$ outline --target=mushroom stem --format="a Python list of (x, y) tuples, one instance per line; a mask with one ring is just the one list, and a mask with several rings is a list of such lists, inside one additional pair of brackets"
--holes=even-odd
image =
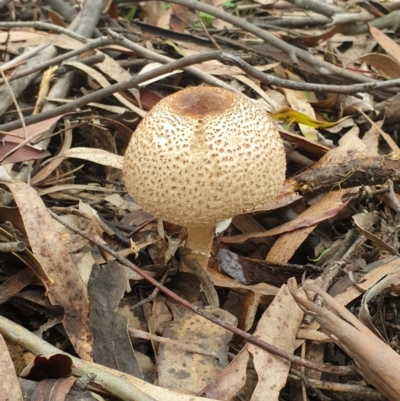
[(185, 248), (190, 249), (191, 251), (191, 258), (195, 260), (204, 270), (207, 270), (208, 263), (212, 247), (215, 229), (215, 225), (207, 225), (209, 226), (191, 227), (187, 227), (187, 236)]
[(189, 271), (194, 274), (200, 281), (201, 285), (209, 304), (213, 308), (219, 308), (219, 298), (214, 286), (207, 272), (207, 268), (213, 242), (215, 227), (214, 225), (207, 225), (209, 226), (193, 227), (187, 227), (187, 238), (184, 253), (181, 253), (181, 271)]

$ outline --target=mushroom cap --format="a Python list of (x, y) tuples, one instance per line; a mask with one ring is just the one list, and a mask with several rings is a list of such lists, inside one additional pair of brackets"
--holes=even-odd
[(269, 116), (261, 109), (243, 96), (218, 88), (202, 86), (187, 88), (165, 98), (155, 105), (139, 124), (131, 139), (125, 154), (123, 170), (124, 179), (129, 193), (146, 211), (159, 218), (173, 223), (188, 227), (211, 225), (241, 213), (250, 212), (263, 207), (267, 201), (277, 195), (281, 188), (285, 178), (286, 162), (284, 148), (278, 132)]

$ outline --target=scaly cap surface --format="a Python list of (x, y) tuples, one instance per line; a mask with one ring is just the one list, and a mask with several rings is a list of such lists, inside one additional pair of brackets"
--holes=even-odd
[(268, 115), (245, 97), (219, 88), (200, 86), (185, 89), (163, 99), (145, 116), (132, 136), (125, 155), (123, 170), (124, 178), (129, 193), (146, 211), (161, 219), (184, 226), (200, 226), (214, 224), (232, 216), (262, 208), (267, 201), (277, 195), (285, 179), (286, 161), (283, 145), (278, 132)]

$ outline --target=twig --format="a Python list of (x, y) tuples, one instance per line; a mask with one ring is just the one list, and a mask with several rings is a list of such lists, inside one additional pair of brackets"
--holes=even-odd
[(222, 49), (212, 36), (208, 31), (203, 20), (203, 19), (197, 10), (195, 10), (197, 17), (206, 35), (216, 48), (216, 49), (221, 50), (223, 50)]
[[(80, 11), (75, 30), (77, 35), (79, 35), (84, 38), (85, 44), (89, 40), (85, 38), (91, 38), (99, 20), (102, 12), (102, 11), (109, 0), (85, 0)], [(70, 71), (58, 78), (52, 86), (49, 92), (49, 98), (66, 98), (73, 84), (75, 71)], [(56, 104), (50, 101), (47, 101), (42, 110), (43, 112), (52, 110), (56, 108)], [(50, 140), (44, 139), (36, 145), (43, 149), (47, 149)], [(25, 173), (22, 169), (19, 174), (23, 174)], [(75, 56), (72, 60), (76, 58)]]
[(380, 392), (372, 388), (355, 384), (340, 383), (334, 382), (322, 381), (310, 378), (306, 376), (301, 372), (292, 368), (289, 378), (290, 380), (298, 377), (299, 378), (304, 381), (306, 385), (313, 389), (318, 389), (333, 392), (334, 394), (341, 393), (350, 393), (354, 397), (362, 399), (375, 400), (379, 401), (383, 401), (388, 400)]
[(71, 30), (54, 24), (38, 21), (15, 21), (11, 22), (0, 22), (0, 28), (35, 28), (43, 30), (52, 31), (56, 32), (60, 34), (64, 34), (83, 43), (89, 42), (87, 41), (91, 40)]
[(234, 326), (218, 318), (214, 315), (206, 312), (197, 306), (192, 304), (180, 297), (160, 283), (126, 258), (122, 256), (103, 243), (93, 238), (85, 232), (81, 230), (77, 227), (64, 221), (49, 209), (49, 212), (53, 218), (71, 230), (79, 234), (93, 243), (117, 259), (122, 264), (130, 268), (169, 297), (186, 308), (222, 327), (238, 336), (242, 337), (249, 342), (267, 351), (284, 359), (308, 368), (337, 375), (351, 376), (355, 373), (351, 367), (341, 367), (324, 364), (320, 364), (306, 360), (292, 354), (287, 353)]
[[(73, 111), (76, 109), (84, 106), (91, 102), (95, 102), (114, 93), (135, 87), (141, 83), (159, 76), (176, 70), (177, 69), (183, 69), (188, 66), (210, 60), (217, 59), (220, 54), (219, 50), (214, 52), (204, 53), (186, 57), (162, 66), (150, 71), (120, 82), (79, 98), (69, 103), (50, 110), (44, 111), (37, 115), (26, 117), (25, 122), (27, 125), (43, 121), (56, 116)], [(5, 133), (8, 131), (21, 127), (21, 123), (18, 121), (14, 121), (0, 126), (0, 133)]]
[[(148, 297), (143, 299), (132, 306), (130, 309), (132, 311), (145, 304), (148, 303), (152, 302), (157, 296), (159, 292), (159, 288), (156, 287)], [(169, 273), (169, 269), (167, 269), (160, 281), (161, 284), (165, 284), (164, 283), (167, 278)]]
[[(371, 78), (349, 71), (319, 59), (315, 57), (307, 51), (296, 47), (276, 37), (267, 31), (265, 31), (242, 19), (217, 8), (200, 1), (194, 0), (174, 0), (171, 2), (202, 11), (221, 19), (243, 29), (262, 39), (273, 46), (288, 54), (294, 65), (298, 66), (297, 57), (299, 57), (311, 64), (316, 70), (320, 74), (324, 76), (334, 74), (355, 82), (375, 82)], [(151, 0), (142, 0), (146, 2)]]
[(329, 5), (324, 2), (315, 0), (286, 0), (289, 2), (296, 5), (296, 6), (306, 10), (309, 10), (327, 17), (331, 17), (336, 14), (343, 13), (343, 11), (340, 7), (332, 6), (334, 5)]
[[(73, 50), (44, 62), (33, 67), (22, 71), (17, 73), (8, 80), (10, 81), (28, 75), (34, 72), (42, 70), (54, 65), (61, 63), (61, 62), (90, 50), (115, 43), (115, 39), (110, 37), (101, 37), (94, 40), (90, 40), (87, 44), (78, 49)], [(4, 83), (4, 79), (0, 79), (0, 84)], [(18, 57), (10, 62), (12, 62), (18, 58)], [(40, 46), (45, 46), (44, 44)], [(22, 55), (21, 56), (25, 55), (25, 53)]]
[(66, 2), (62, 0), (45, 0), (44, 3), (50, 6), (55, 12), (59, 14), (68, 22), (72, 21), (74, 17), (78, 14), (77, 10), (71, 6)]
[[(45, 43), (30, 50), (26, 52), (25, 52), (11, 60), (5, 63), (0, 66), (0, 70), (5, 71), (14, 67), (20, 64), (24, 61), (35, 55), (50, 45), (50, 43)], [(12, 81), (11, 80), (16, 78), (18, 74), (17, 74), (11, 78), (8, 79), (8, 81)], [(3, 78), (0, 82), (2, 85), (5, 81)], [(35, 71), (31, 71), (28, 73), (24, 75), (28, 75), (30, 72), (34, 72)], [(28, 70), (24, 70), (23, 72), (27, 71)]]
[(150, 341), (155, 341), (166, 344), (172, 345), (173, 347), (193, 353), (196, 353), (211, 356), (218, 358), (218, 353), (201, 347), (194, 344), (186, 344), (177, 340), (173, 340), (167, 337), (161, 337), (141, 330), (135, 329), (129, 326), (128, 327), (128, 333), (131, 338), (138, 338)]
[(25, 250), (26, 246), (25, 242), (21, 241), (17, 241), (13, 242), (1, 242), (0, 245), (0, 252), (7, 252), (5, 253), (12, 252), (21, 252)]
[[(110, 35), (116, 39), (118, 44), (127, 48), (144, 57), (157, 62), (163, 63), (168, 63), (174, 61), (174, 60), (168, 57), (158, 54), (139, 45), (119, 34), (109, 29), (108, 31)], [(237, 93), (241, 93), (231, 86), (227, 84), (223, 81), (209, 74), (204, 72), (197, 68), (192, 66), (185, 67), (185, 71), (197, 77), (203, 81), (211, 85), (223, 88)]]
[[(12, 88), (11, 88), (7, 79), (4, 73), (3, 69), (0, 69), (0, 73), (6, 85), (16, 109), (17, 113), (23, 129), (24, 135), (25, 140), (27, 140), (27, 133), (23, 115), (20, 108), (18, 103), (14, 95)], [(16, 150), (16, 149), (7, 153), (7, 155), (3, 157), (0, 161), (0, 162), (3, 160)]]
[[(55, 56), (56, 51), (55, 47), (50, 45), (45, 48), (39, 53), (32, 57), (28, 59), (24, 65), (19, 68), (25, 70), (43, 62), (43, 61), (51, 58)], [(40, 72), (36, 72), (10, 82), (10, 86), (15, 97), (17, 99), (20, 95), (26, 88), (36, 77)], [(0, 94), (1, 101), (0, 104), (0, 115), (3, 115), (7, 110), (13, 103), (13, 100), (7, 88), (3, 86), (1, 89)]]
[(272, 76), (273, 75), (266, 74), (256, 69), (241, 59), (228, 53), (223, 53), (221, 57), (224, 61), (229, 61), (241, 69), (250, 76), (266, 84), (273, 85), (294, 90), (305, 91), (311, 91), (321, 93), (330, 93), (353, 94), (360, 92), (367, 92), (397, 87), (400, 87), (400, 79), (389, 80), (381, 82), (377, 81), (348, 85), (339, 85), (317, 84), (291, 81)]
[(296, 28), (304, 28), (304, 26), (311, 27), (318, 25), (325, 25), (333, 21), (331, 19), (323, 16), (315, 16), (311, 17), (305, 16), (306, 17), (291, 19), (287, 18), (277, 19), (273, 19), (267, 23), (263, 19), (259, 18), (249, 18), (249, 22), (253, 23), (257, 26), (261, 28), (276, 29), (277, 27)]
[[(43, 112), (38, 115), (26, 117), (25, 122), (27, 126), (65, 113), (68, 113), (86, 105), (91, 102), (95, 102), (114, 93), (135, 87), (141, 83), (159, 76), (173, 71), (177, 69), (183, 69), (188, 72), (192, 71), (189, 66), (211, 60), (229, 61), (241, 68), (250, 75), (265, 83), (296, 90), (312, 91), (328, 93), (340, 93), (353, 94), (359, 92), (367, 92), (377, 90), (400, 87), (400, 79), (396, 79), (382, 82), (373, 82), (361, 84), (347, 85), (324, 85), (294, 82), (277, 78), (271, 76), (260, 72), (241, 60), (229, 54), (218, 51), (214, 51), (186, 57), (159, 67), (155, 69), (94, 92), (88, 95), (83, 96), (69, 103), (47, 111)], [(22, 126), (19, 121), (14, 121), (6, 124), (0, 125), (0, 133), (6, 133)]]
[(91, 38), (95, 30), (102, 13), (106, 6), (109, 2), (109, 0), (84, 0), (79, 16), (78, 24), (75, 31), (86, 38)]

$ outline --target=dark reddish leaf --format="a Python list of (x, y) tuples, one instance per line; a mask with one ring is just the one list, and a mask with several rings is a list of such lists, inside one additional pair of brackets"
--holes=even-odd
[(170, 19), (170, 26), (172, 30), (179, 32), (183, 32), (185, 28), (187, 22), (188, 12), (188, 8), (184, 6), (172, 3), (171, 5), (172, 11), (172, 13)]
[[(16, 163), (30, 160), (34, 160), (43, 158), (48, 156), (51, 154), (46, 150), (42, 149), (38, 149), (29, 145), (26, 145), (21, 148), (17, 150), (6, 158), (0, 164)], [(13, 150), (17, 145), (16, 143), (9, 141), (0, 141), (0, 159)]]
[(70, 357), (66, 355), (62, 354), (55, 354), (49, 357), (45, 356), (36, 356), (29, 370), (20, 374), (22, 376), (30, 380), (39, 381), (48, 378), (52, 379), (63, 378), (69, 377), (72, 373), (72, 361)]

